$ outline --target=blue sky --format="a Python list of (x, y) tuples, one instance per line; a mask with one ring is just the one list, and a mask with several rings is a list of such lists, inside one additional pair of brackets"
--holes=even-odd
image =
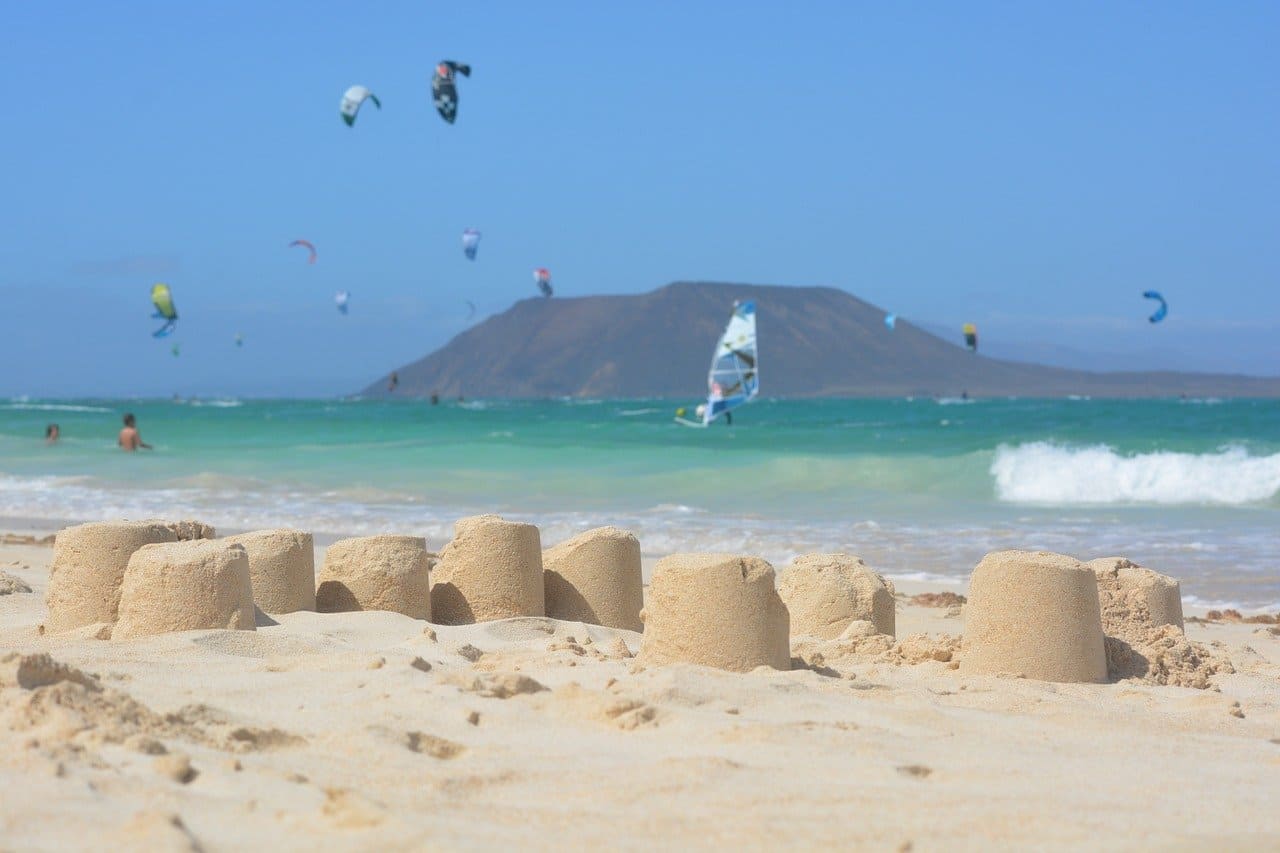
[[(531, 268), (549, 266), (562, 296), (648, 290), (676, 279), (836, 285), (908, 318), (947, 329), (972, 319), (995, 348), (1063, 348), (1113, 367), (1164, 365), (1280, 374), (1280, 51), (1280, 5), (1273, 3), (845, 3), (707, 2), (585, 3), (9, 3), (0, 5), (0, 72), (8, 94), (0, 150), (7, 171), (0, 213), (0, 395), (342, 394), (442, 344), (466, 326), (467, 298), (488, 315), (535, 294)], [(470, 62), (456, 126), (443, 124), (430, 105), (429, 72), (444, 57)], [(170, 282), (180, 313), (181, 358), (150, 337), (148, 291), (155, 280)], [(354, 82), (370, 86), (384, 102), (348, 130), (337, 116), (341, 93)], [(1151, 328), (1140, 292), (1155, 286), (1171, 300), (1169, 320)], [(463, 259), (458, 236), (469, 225), (485, 232), (477, 263)], [(341, 318), (331, 304), (336, 289), (352, 291), (351, 314)], [(286, 244), (299, 236), (318, 244), (319, 264)]]

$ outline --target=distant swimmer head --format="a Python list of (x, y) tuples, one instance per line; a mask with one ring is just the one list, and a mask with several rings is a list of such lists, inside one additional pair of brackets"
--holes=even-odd
[(60, 429), (58, 424), (54, 423), (49, 423), (46, 428), (45, 438), (48, 443), (52, 443), (57, 441), (60, 435)]

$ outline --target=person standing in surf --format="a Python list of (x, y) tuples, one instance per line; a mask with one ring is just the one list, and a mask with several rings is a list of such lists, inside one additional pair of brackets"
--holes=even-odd
[(131, 413), (125, 413), (123, 420), (123, 426), (118, 435), (118, 444), (120, 448), (128, 452), (133, 452), (139, 449), (153, 449), (152, 446), (142, 441), (136, 425), (136, 417)]

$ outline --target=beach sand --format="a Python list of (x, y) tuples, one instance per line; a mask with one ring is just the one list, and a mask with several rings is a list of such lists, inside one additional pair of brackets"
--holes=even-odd
[(0, 605), (0, 849), (473, 849), (499, 846), (644, 848), (1041, 849), (1280, 849), (1280, 638), (1265, 625), (1198, 621), (1190, 609), (1186, 635), (1236, 671), (1212, 676), (1209, 690), (1144, 683), (1054, 684), (1013, 677), (964, 675), (955, 668), (963, 609), (912, 604), (912, 595), (941, 589), (897, 582), (897, 643), (834, 656), (828, 646), (792, 644), (809, 665), (740, 674), (681, 664), (635, 671), (639, 633), (535, 617), (444, 627), (390, 612), (292, 613), (259, 620), (257, 631), (203, 630), (111, 641), (92, 625), (64, 634), (41, 633), (52, 548), (30, 544), (0, 544), (0, 572), (18, 580)]

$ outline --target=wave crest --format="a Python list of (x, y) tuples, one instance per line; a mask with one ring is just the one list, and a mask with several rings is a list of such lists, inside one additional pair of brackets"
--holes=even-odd
[(1251, 455), (1243, 447), (1228, 447), (1216, 453), (1202, 454), (1163, 452), (1123, 455), (1104, 445), (1073, 449), (1045, 441), (1012, 446), (1000, 445), (990, 467), (999, 500), (1014, 503), (1077, 504), (1151, 503), (1156, 504), (1211, 504), (1234, 505), (1265, 502), (1280, 496), (1280, 453), (1264, 456)]

